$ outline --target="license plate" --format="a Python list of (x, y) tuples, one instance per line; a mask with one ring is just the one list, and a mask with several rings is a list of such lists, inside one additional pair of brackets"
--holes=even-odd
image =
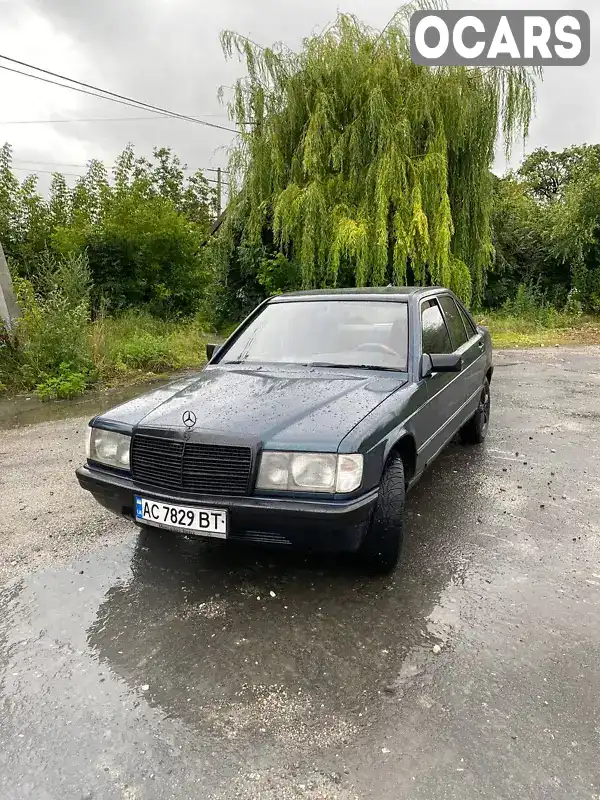
[(213, 509), (174, 505), (136, 496), (136, 520), (145, 524), (167, 528), (172, 528), (212, 537), (227, 538), (227, 511), (220, 509)]

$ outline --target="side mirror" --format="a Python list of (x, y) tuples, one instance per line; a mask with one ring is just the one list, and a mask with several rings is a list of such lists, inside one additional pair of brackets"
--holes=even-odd
[(463, 366), (463, 361), (462, 356), (455, 354), (423, 354), (421, 362), (421, 376), (425, 378), (436, 372), (445, 373), (461, 373)]
[(218, 354), (218, 353), (221, 348), (221, 346), (214, 343), (206, 343), (206, 352), (207, 360), (210, 361), (214, 356)]

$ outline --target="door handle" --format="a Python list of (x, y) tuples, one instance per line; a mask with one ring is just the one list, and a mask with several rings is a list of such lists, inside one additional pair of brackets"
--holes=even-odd
[(485, 346), (485, 343), (482, 341), (481, 340), (478, 344), (478, 346), (480, 350), (484, 350)]

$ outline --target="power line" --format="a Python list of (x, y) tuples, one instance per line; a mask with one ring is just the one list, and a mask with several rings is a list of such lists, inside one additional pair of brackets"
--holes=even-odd
[(165, 119), (173, 119), (166, 115), (156, 115), (148, 117), (131, 117), (109, 118), (87, 118), (59, 119), (31, 120), (0, 120), (0, 125), (17, 125), (40, 124), (51, 124), (74, 123), (110, 122), (133, 121), (156, 121), (157, 116), (161, 116)]
[(27, 172), (31, 174), (44, 174), (53, 175), (57, 173), (65, 176), (74, 177), (84, 177), (84, 175), (77, 173), (64, 172), (56, 170), (44, 170), (32, 169), (24, 167), (20, 167), (12, 166), (11, 169), (19, 171), (23, 171)]
[[(103, 117), (89, 118), (53, 119), (29, 120), (0, 120), (0, 125), (30, 125), (76, 123), (117, 122), (148, 121), (155, 122), (157, 118), (162, 118), (168, 120), (177, 118), (164, 114), (155, 114), (154, 116), (146, 117), (129, 117), (107, 118)], [(205, 116), (220, 117), (227, 118), (226, 114), (218, 114), (206, 113)]]
[(218, 179), (206, 178), (204, 179), (208, 181), (209, 182), (218, 184), (220, 183), (221, 186), (229, 186), (228, 182), (221, 181), (219, 182)]
[[(31, 78), (50, 84), (75, 91), (89, 96), (114, 102), (141, 110), (145, 110), (143, 106), (138, 105), (133, 102), (129, 102), (117, 100), (110, 97), (73, 86), (69, 86), (47, 78), (29, 73), (4, 65), (0, 65), (0, 69)], [(179, 115), (170, 115), (174, 118), (178, 119)]]
[[(54, 165), (64, 167), (76, 167), (87, 168), (89, 164), (89, 160), (87, 163), (73, 163), (50, 161), (43, 161), (23, 159), (14, 159), (13, 163), (20, 164), (29, 164), (46, 166), (49, 165)], [(201, 171), (218, 173), (220, 168), (200, 168)], [(221, 168), (220, 170), (222, 174), (226, 174), (227, 171)], [(90, 159), (90, 161), (102, 161), (102, 159)]]
[(28, 164), (35, 165), (50, 166), (54, 165), (64, 167), (70, 167), (87, 168), (88, 164), (73, 163), (69, 163), (49, 161), (38, 161), (18, 159), (12, 162), (13, 164), (30, 165)]
[(198, 118), (173, 112), (167, 109), (130, 98), (62, 75), (0, 54), (0, 58), (27, 68), (31, 69), (77, 85), (69, 86), (54, 80), (22, 71), (5, 65), (0, 65), (1, 69), (65, 88), (95, 97), (136, 108), (145, 110), (196, 123), (204, 126), (237, 133), (237, 130), (202, 120)]
[[(57, 167), (87, 167), (90, 161), (101, 161), (104, 159), (98, 158), (91, 158), (84, 164), (71, 164), (64, 161), (37, 161), (27, 158), (15, 158), (13, 163), (18, 164), (40, 164), (44, 165), (51, 164), (56, 164)], [(198, 167), (204, 172), (219, 172), (219, 167)], [(221, 172), (227, 172), (227, 170), (221, 168)]]
[[(115, 99), (112, 101), (147, 109), (155, 113), (158, 112), (162, 114), (191, 121), (203, 125), (236, 133), (235, 129), (228, 128), (193, 117), (181, 114), (119, 94), (51, 71), (1, 54), (0, 58), (23, 67), (72, 83), (94, 92), (98, 92), (105, 96), (103, 99)], [(18, 72), (32, 78), (48, 82), (55, 83), (39, 76), (21, 72), (11, 69), (10, 71)], [(55, 84), (76, 91), (84, 91), (72, 86), (66, 86), (62, 84)], [(9, 69), (3, 65), (3, 69)]]
[[(38, 169), (22, 166), (16, 166), (12, 165), (11, 169), (18, 171), (26, 172), (32, 174), (46, 174), (50, 175), (59, 174), (71, 177), (78, 177), (80, 178), (85, 177), (85, 174), (79, 173), (65, 172), (61, 170), (50, 170)], [(204, 177), (207, 182), (218, 184), (220, 182), (216, 179)], [(63, 166), (80, 167), (84, 168), (88, 165), (68, 164)], [(35, 164), (51, 164), (55, 162), (29, 162)], [(221, 181), (221, 186), (229, 186), (229, 183)]]
[(69, 86), (63, 83), (29, 73), (4, 65), (0, 65), (0, 69), (31, 78), (50, 84), (54, 85), (94, 97), (120, 103), (135, 108), (140, 109), (141, 107), (133, 103), (115, 100), (106, 96), (75, 87), (76, 86)]

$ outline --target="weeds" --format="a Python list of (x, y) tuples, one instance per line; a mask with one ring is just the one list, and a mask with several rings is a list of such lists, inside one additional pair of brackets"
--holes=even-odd
[(71, 375), (74, 385), (85, 387), (94, 381), (94, 368), (88, 335), (90, 278), (86, 259), (81, 257), (71, 257), (63, 259), (41, 259), (35, 277), (30, 280), (17, 277), (14, 281), (15, 290), (22, 313), (12, 333), (4, 333), (0, 345), (0, 381), (10, 387), (37, 390), (40, 386), (42, 395), (52, 394), (58, 387), (50, 388), (53, 378), (69, 383)]
[(170, 372), (177, 369), (199, 367), (205, 361), (206, 322), (200, 317), (181, 322), (159, 320), (144, 312), (132, 310), (118, 318), (108, 317), (101, 311), (92, 323), (89, 316), (89, 272), (85, 258), (46, 259), (37, 266), (35, 278), (28, 280), (17, 277), (14, 282), (18, 301), (23, 313), (13, 333), (3, 330), (0, 336), (0, 391), (34, 390), (42, 400), (75, 397), (97, 382), (128, 381), (141, 374)]
[(70, 364), (62, 363), (58, 369), (58, 374), (47, 378), (38, 384), (36, 388), (36, 392), (42, 401), (54, 399), (71, 399), (82, 394), (90, 383), (89, 373), (83, 372), (75, 372)]
[(500, 311), (483, 312), (478, 315), (479, 321), (490, 329), (494, 346), (499, 348), (548, 346), (559, 344), (594, 344), (600, 342), (600, 324), (597, 318), (583, 315), (582, 306), (576, 289), (570, 293), (564, 309), (558, 309), (547, 301), (545, 296), (535, 284), (520, 284), (514, 298), (506, 302)]
[(148, 313), (131, 311), (118, 318), (104, 317), (97, 320), (91, 326), (91, 337), (95, 363), (102, 377), (106, 380), (125, 376), (133, 371), (159, 373), (178, 369), (199, 367), (205, 362), (205, 347), (208, 337), (203, 331), (208, 326), (200, 317), (184, 322), (171, 322), (156, 319)]
[[(27, 280), (16, 278), (14, 282), (22, 312), (14, 333), (0, 329), (0, 393), (5, 391), (34, 390), (42, 400), (76, 397), (98, 381), (104, 384), (131, 382), (151, 374), (166, 373), (185, 368), (200, 368), (205, 361), (205, 344), (214, 334), (201, 315), (183, 322), (157, 319), (146, 312), (132, 310), (118, 317), (107, 316), (101, 309), (94, 321), (89, 320), (89, 272), (84, 258), (68, 258), (40, 263), (35, 279)], [(582, 315), (580, 301), (576, 293), (571, 293), (564, 309), (560, 310), (549, 304), (534, 285), (520, 286), (514, 298), (506, 303), (501, 311), (479, 315), (479, 320), (490, 328), (495, 347), (527, 347), (557, 344), (600, 343), (600, 324), (597, 319)], [(237, 326), (232, 325), (225, 335)]]

